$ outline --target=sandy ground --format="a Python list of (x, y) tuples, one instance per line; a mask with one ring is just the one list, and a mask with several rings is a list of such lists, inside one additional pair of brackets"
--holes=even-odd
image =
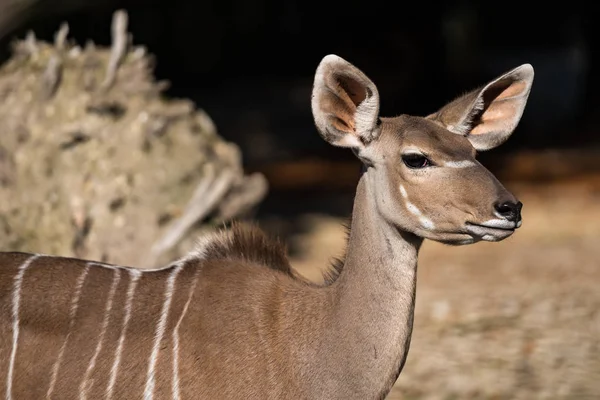
[[(510, 238), (500, 243), (481, 243), (469, 246), (450, 247), (427, 241), (423, 246), (420, 257), (414, 333), (407, 364), (388, 399), (401, 400), (432, 399), (600, 399), (600, 185), (585, 182), (550, 186), (509, 186), (524, 204), (522, 228)], [(292, 239), (304, 250), (293, 262), (299, 270), (310, 276), (343, 248), (344, 234), (340, 219), (319, 215), (306, 216), (309, 231)]]

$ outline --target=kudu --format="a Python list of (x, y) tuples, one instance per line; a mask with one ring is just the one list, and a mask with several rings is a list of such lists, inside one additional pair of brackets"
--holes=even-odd
[(535, 73), (527, 63), (458, 98), (428, 117), (401, 116), (380, 118), (378, 88), (362, 71), (336, 55), (325, 56), (316, 70), (311, 103), (316, 127), (324, 139), (334, 146), (350, 147), (366, 167), (358, 182), (345, 255), (322, 285), (302, 279), (290, 266), (284, 246), (255, 228), (240, 224), (201, 239), (196, 251), (160, 270), (143, 270), (69, 258), (10, 252), (0, 253), (0, 359), (4, 363), (0, 385), (7, 400), (54, 398), (59, 399), (384, 399), (405, 364), (412, 332), (418, 251), (424, 238), (455, 245), (507, 239), (521, 224), (521, 204), (475, 158), (477, 152), (497, 147), (510, 136), (522, 116)]

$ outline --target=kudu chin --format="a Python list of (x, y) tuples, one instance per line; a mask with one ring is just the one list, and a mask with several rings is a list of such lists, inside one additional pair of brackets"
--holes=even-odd
[(401, 115), (390, 119), (379, 116), (380, 100), (377, 87), (362, 71), (338, 56), (328, 55), (320, 62), (315, 75), (311, 104), (317, 132), (332, 145), (351, 148), (366, 167), (358, 182), (345, 255), (328, 273), (325, 284), (310, 282), (297, 275), (288, 262), (285, 246), (250, 225), (238, 224), (200, 239), (197, 250), (161, 269), (145, 270), (71, 258), (11, 252), (0, 253), (0, 359), (5, 363), (0, 376), (0, 387), (6, 399), (222, 399), (376, 399), (386, 397), (406, 361), (412, 332), (417, 256), (423, 238), (453, 244), (503, 240), (521, 225), (521, 203), (500, 184), (495, 177), (476, 160), (476, 154), (503, 144), (516, 128), (524, 110), (533, 81), (533, 68), (525, 63), (424, 117)]

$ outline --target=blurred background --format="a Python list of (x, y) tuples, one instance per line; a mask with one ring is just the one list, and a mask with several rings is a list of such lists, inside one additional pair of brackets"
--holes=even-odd
[(311, 85), (316, 67), (323, 56), (334, 52), (363, 70), (379, 87), (382, 115), (427, 115), (457, 96), (521, 64), (532, 63), (536, 75), (529, 101), (518, 129), (503, 147), (481, 154), (480, 158), (523, 203), (523, 228), (505, 242), (452, 248), (426, 241), (421, 252), (414, 336), (406, 366), (389, 399), (596, 399), (600, 397), (600, 87), (600, 27), (593, 3), (573, 1), (555, 6), (544, 4), (453, 1), (438, 2), (371, 2), (191, 0), (0, 0), (0, 62), (11, 58), (11, 44), (33, 30), (38, 39), (51, 42), (62, 21), (69, 24), (69, 39), (83, 46), (88, 40), (108, 48), (111, 44), (111, 20), (116, 9), (127, 9), (133, 45), (143, 45), (155, 56), (154, 73), (157, 80), (170, 82), (164, 93), (165, 97), (188, 99), (210, 117), (220, 137), (240, 147), (243, 170), (264, 175), (269, 189), (250, 214), (263, 228), (286, 239), (296, 267), (314, 279), (332, 256), (337, 256), (344, 250), (344, 222), (350, 213), (361, 166), (351, 152), (329, 146), (316, 134), (310, 108)]

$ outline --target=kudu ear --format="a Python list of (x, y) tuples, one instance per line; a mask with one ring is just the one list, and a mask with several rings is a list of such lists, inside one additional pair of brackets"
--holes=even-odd
[(327, 55), (321, 61), (316, 71), (313, 87), (311, 105), (316, 126), (322, 137), (332, 145), (360, 149), (373, 140), (378, 136), (379, 96), (376, 86), (363, 72), (345, 60), (335, 55)]
[(477, 150), (484, 151), (497, 147), (507, 140), (519, 123), (527, 102), (534, 78), (534, 68), (529, 64), (524, 64), (495, 79), (482, 88), (473, 91), (462, 96), (451, 102), (430, 117), (438, 121), (452, 132), (466, 136)]

